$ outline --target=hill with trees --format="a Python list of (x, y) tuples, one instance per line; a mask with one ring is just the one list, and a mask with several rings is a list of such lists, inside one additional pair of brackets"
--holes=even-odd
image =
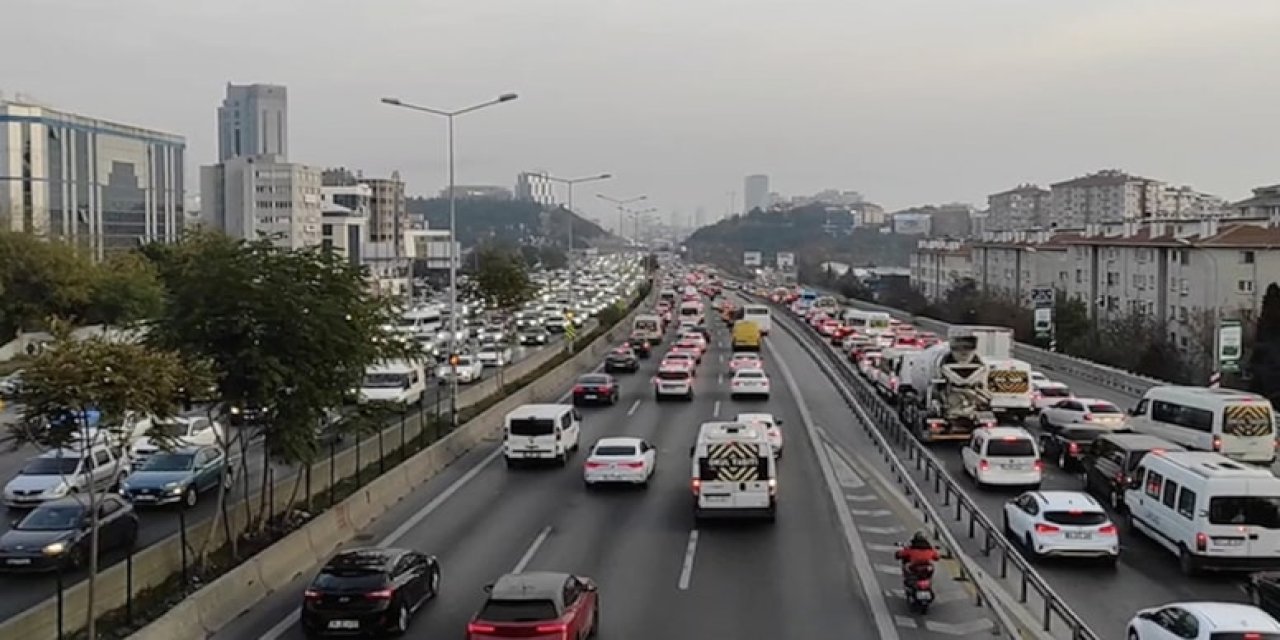
[[(572, 218), (573, 242), (576, 248), (586, 248), (613, 239), (612, 235), (597, 225), (561, 207), (549, 208), (533, 202), (485, 199), (459, 199), (456, 204), (457, 212), (458, 238), (465, 249), (481, 244), (523, 245), (527, 244), (568, 246), (570, 222)], [(411, 197), (406, 200), (409, 213), (424, 216), (430, 228), (447, 230), (449, 219), (449, 201), (445, 198), (421, 198)]]

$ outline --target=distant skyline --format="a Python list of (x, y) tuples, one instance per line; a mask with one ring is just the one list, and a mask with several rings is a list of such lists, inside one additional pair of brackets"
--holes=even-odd
[(1280, 182), (1280, 127), (1274, 122), (1280, 87), (1270, 82), (1280, 58), (1280, 2), (1273, 0), (1043, 0), (1037, 3), (1002, 0), (790, 0), (649, 0), (642, 11), (620, 0), (474, 0), (460, 4), (402, 0), (372, 5), (334, 0), (225, 0), (210, 4), (164, 0), (8, 0), (5, 20), (22, 26), (0, 41), (0, 57), (39, 63), (9, 65), (0, 83), (6, 96), (22, 93), (56, 108), (187, 136), (187, 182), (194, 187), (199, 166), (217, 161), (217, 111), (227, 82), (281, 84), (289, 89), (290, 160), (311, 165), (355, 167), (375, 176), (401, 170), (412, 194), (437, 194), (445, 183), (444, 121), (380, 105), (388, 94), (439, 108), (457, 108), (513, 90), (520, 100), (457, 119), (459, 183), (512, 185), (519, 171), (542, 167), (562, 176), (612, 172), (617, 178), (585, 190), (576, 204), (590, 216), (609, 220), (609, 207), (590, 194), (647, 194), (660, 212), (705, 210), (709, 221), (720, 217), (732, 189), (741, 204), (744, 175), (768, 174), (772, 191), (792, 195), (833, 188), (855, 190), (891, 210), (933, 202), (984, 203), (986, 195), (1026, 182), (1045, 184), (1106, 168), (1117, 168), (1237, 200), (1259, 185)]

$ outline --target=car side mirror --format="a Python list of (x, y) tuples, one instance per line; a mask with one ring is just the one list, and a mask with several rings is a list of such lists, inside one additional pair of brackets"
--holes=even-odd
[(483, 587), (484, 591), (487, 593), (492, 593), (494, 585), (492, 584), (488, 584)]
[(1130, 408), (1126, 413), (1130, 416), (1135, 416), (1139, 415), (1136, 408)]
[(585, 582), (583, 586), (584, 586), (585, 591), (590, 592), (596, 592), (598, 589), (597, 585), (591, 582)]
[(689, 452), (690, 457), (693, 457), (696, 453), (696, 445), (690, 447)]
[(784, 424), (784, 420), (780, 419), (776, 419), (775, 421), (775, 425), (780, 426)]

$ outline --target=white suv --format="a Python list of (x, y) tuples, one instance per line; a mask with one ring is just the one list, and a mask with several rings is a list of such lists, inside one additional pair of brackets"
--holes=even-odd
[(1007, 486), (1027, 486), (1038, 488), (1042, 480), (1043, 465), (1039, 446), (1031, 434), (1024, 429), (1016, 427), (987, 427), (975, 430), (969, 444), (962, 449), (962, 462), (965, 473), (971, 477), (980, 488), (990, 485)]
[(1091, 496), (1077, 491), (1030, 491), (1022, 494), (1004, 504), (1004, 529), (1010, 539), (1023, 545), (1026, 552), (1033, 559), (1048, 556), (1102, 559), (1114, 567), (1120, 552), (1117, 527), (1109, 518), (1104, 508)]

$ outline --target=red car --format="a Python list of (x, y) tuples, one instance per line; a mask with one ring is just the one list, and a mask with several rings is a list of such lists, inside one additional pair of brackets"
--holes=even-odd
[(575, 406), (590, 404), (607, 404), (612, 405), (617, 403), (619, 398), (619, 387), (612, 375), (597, 373), (591, 373), (580, 376), (572, 391), (572, 401)]
[(527, 572), (505, 575), (487, 587), (488, 597), (485, 603), (467, 626), (467, 640), (494, 640), (506, 638), (522, 638), (526, 640), (577, 640), (595, 636), (599, 627), (599, 599), (597, 586), (591, 579), (564, 573), (546, 572)]
[(840, 325), (839, 321), (832, 318), (824, 318), (818, 325), (818, 329), (820, 334), (827, 337), (831, 337), (836, 332)]

